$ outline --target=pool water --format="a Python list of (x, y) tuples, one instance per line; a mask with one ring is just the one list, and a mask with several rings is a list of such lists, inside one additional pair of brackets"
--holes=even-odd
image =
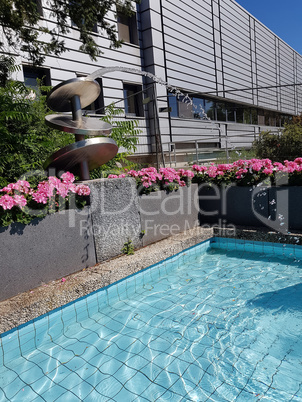
[(0, 401), (153, 401), (302, 401), (302, 261), (302, 247), (276, 244), (213, 238), (126, 279), (8, 332), (0, 336)]

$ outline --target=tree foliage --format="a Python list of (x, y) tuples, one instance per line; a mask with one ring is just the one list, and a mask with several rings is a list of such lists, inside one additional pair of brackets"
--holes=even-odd
[(302, 115), (293, 118), (293, 122), (286, 123), (283, 131), (280, 134), (272, 133), (269, 131), (260, 133), (259, 139), (253, 142), (253, 147), (256, 152), (257, 157), (262, 158), (268, 158), (275, 162), (282, 162), (285, 160), (293, 160), (296, 158), (301, 157), (302, 153)]
[[(43, 169), (43, 164), (49, 155), (64, 146), (74, 141), (74, 136), (47, 127), (44, 121), (46, 114), (50, 112), (46, 106), (46, 95), (41, 95), (40, 91), (36, 93), (24, 86), (23, 82), (7, 81), (5, 87), (0, 88), (0, 187), (17, 180), (23, 175), (32, 170)], [(40, 89), (45, 91), (50, 88), (42, 87)]]
[[(14, 48), (17, 54), (21, 52), (27, 55), (30, 61), (37, 65), (42, 65), (46, 54), (53, 54), (58, 55), (66, 51), (65, 42), (62, 38), (61, 34), (65, 36), (70, 32), (70, 20), (74, 23), (79, 31), (81, 44), (80, 50), (87, 53), (94, 61), (101, 52), (96, 43), (92, 34), (93, 29), (96, 23), (106, 34), (110, 40), (111, 46), (116, 47), (120, 47), (122, 42), (117, 38), (116, 27), (104, 19), (109, 10), (118, 10), (124, 14), (129, 15), (133, 14), (134, 10), (131, 0), (52, 0), (47, 2), (51, 17), (54, 23), (54, 28), (48, 28), (39, 24), (40, 16), (36, 0), (0, 0), (0, 23), (2, 27), (4, 36), (0, 44), (0, 51), (7, 53), (6, 42), (9, 46)], [(135, 2), (139, 4), (140, 0), (133, 0)]]
[(118, 120), (118, 116), (124, 113), (122, 109), (115, 108), (112, 104), (106, 108), (106, 115), (101, 119), (109, 124), (113, 127), (112, 129), (111, 138), (115, 140), (119, 148), (119, 153), (110, 161), (96, 169), (93, 170), (90, 174), (91, 179), (94, 179), (106, 176), (116, 171), (120, 171), (120, 166), (129, 169), (134, 167), (135, 165), (128, 160), (128, 156), (129, 156), (136, 151), (139, 140), (139, 135), (141, 131), (138, 127), (138, 120)]

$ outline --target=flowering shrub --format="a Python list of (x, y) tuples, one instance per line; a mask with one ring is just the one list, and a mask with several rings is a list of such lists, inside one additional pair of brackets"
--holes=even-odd
[(191, 182), (200, 183), (206, 183), (218, 185), (234, 183), (239, 186), (254, 186), (263, 183), (275, 185), (281, 183), (282, 176), (285, 180), (283, 182), (288, 185), (302, 185), (302, 157), (294, 160), (295, 161), (273, 162), (268, 159), (239, 160), (231, 164), (216, 164), (212, 163), (208, 165), (193, 165), (192, 170), (186, 170), (182, 169), (176, 170), (172, 168), (162, 168), (158, 171), (153, 167), (146, 168), (139, 171), (131, 170), (125, 173), (118, 175), (109, 175), (108, 178), (113, 178), (132, 177), (136, 179), (138, 189), (140, 194), (147, 193), (158, 190), (174, 191), (183, 186), (189, 186)]
[(268, 159), (238, 160), (231, 164), (215, 165), (213, 163), (209, 166), (203, 166), (193, 165), (193, 171), (195, 172), (194, 181), (198, 183), (208, 182), (209, 183), (218, 184), (226, 183), (224, 184), (234, 183), (239, 186), (254, 186), (261, 183), (274, 185), (282, 182), (282, 177), (284, 178), (283, 182), (287, 185), (302, 185), (302, 158), (297, 158), (293, 161), (284, 161), (284, 163), (274, 162)]
[(149, 193), (153, 191), (161, 190), (165, 190), (169, 192), (177, 190), (179, 187), (183, 187), (190, 184), (192, 177), (194, 177), (194, 173), (190, 170), (181, 169), (177, 171), (172, 168), (160, 168), (159, 173), (155, 167), (151, 167), (145, 168), (139, 171), (131, 170), (125, 174), (117, 175), (109, 175), (108, 178), (134, 177), (136, 180), (139, 193)]
[(20, 180), (15, 183), (11, 183), (0, 190), (0, 226), (7, 226), (14, 222), (29, 223), (35, 217), (40, 217), (45, 216), (47, 212), (51, 213), (69, 207), (70, 197), (73, 194), (78, 197), (75, 200), (75, 206), (79, 207), (85, 205), (85, 201), (84, 197), (90, 195), (90, 190), (88, 186), (81, 184), (76, 185), (74, 175), (67, 171), (59, 178), (51, 176), (46, 180), (39, 183), (36, 189), (32, 188), (27, 181)]

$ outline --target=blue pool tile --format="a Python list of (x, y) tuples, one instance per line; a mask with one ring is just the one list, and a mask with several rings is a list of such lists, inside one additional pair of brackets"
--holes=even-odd
[[(32, 383), (31, 382), (31, 387), (35, 392), (38, 395), (42, 395), (46, 392), (50, 390), (55, 385), (50, 377), (46, 376), (42, 376)], [(62, 390), (65, 391), (65, 390), (66, 389)]]
[(0, 351), (2, 351), (2, 358), (0, 362), (3, 358), (3, 363), (7, 363), (12, 360), (16, 359), (21, 356), (21, 351), (19, 341), (18, 333), (16, 330), (15, 332), (1, 338), (0, 339), (1, 346)]
[(16, 377), (15, 379), (2, 389), (8, 399), (8, 400), (12, 400), (18, 393), (20, 391), (26, 387), (27, 387), (27, 384), (22, 381), (19, 377)]
[(149, 384), (149, 382), (145, 375), (144, 375), (140, 372), (136, 372), (134, 376), (125, 383), (125, 388), (131, 392), (136, 395), (141, 395), (146, 389), (146, 388)]
[[(296, 393), (299, 398), (301, 371), (297, 366), (297, 355), (301, 349), (299, 338), (301, 323), (295, 311), (299, 310), (299, 287), (302, 263), (298, 262), (297, 255), (302, 256), (301, 246), (296, 247), (220, 238), (205, 242), (105, 289), (95, 293), (2, 336), (0, 350), (8, 362), (6, 367), (0, 368), (0, 380), (13, 396), (30, 385), (35, 395), (26, 392), (33, 401), (45, 394), (44, 400), (53, 400), (53, 395), (60, 400), (91, 400), (106, 401), (132, 395), (132, 400), (145, 401), (166, 399), (175, 400), (235, 400), (242, 401), (256, 398), (257, 394), (277, 400), (290, 400)], [(281, 329), (277, 330), (280, 317), (286, 322), (287, 337), (278, 344), (276, 340), (282, 335)], [(290, 392), (282, 388), (282, 378), (286, 379)], [(276, 377), (275, 389), (269, 387), (271, 379)], [(279, 310), (280, 299), (287, 302)], [(285, 360), (282, 352), (291, 350)], [(14, 369), (19, 376), (9, 375)], [(282, 297), (282, 292), (286, 292), (287, 298)], [(286, 313), (292, 318), (285, 320)]]
[(132, 401), (134, 400), (134, 396), (132, 392), (128, 390), (123, 387), (115, 397), (114, 399), (117, 401)]
[(80, 399), (82, 402), (85, 398), (89, 399), (89, 397), (94, 389), (90, 384), (85, 381), (82, 381), (81, 383), (76, 386), (72, 388), (71, 387), (71, 392), (75, 395), (77, 395)]
[(113, 375), (122, 367), (123, 363), (124, 362), (119, 360), (112, 358), (109, 360), (108, 360), (99, 366), (99, 369), (103, 374), (108, 375)]
[(71, 391), (69, 392), (64, 392), (66, 393), (59, 395), (61, 396), (54, 395), (56, 399), (54, 400), (57, 402), (77, 402), (81, 401), (82, 402), (80, 398), (72, 392)]

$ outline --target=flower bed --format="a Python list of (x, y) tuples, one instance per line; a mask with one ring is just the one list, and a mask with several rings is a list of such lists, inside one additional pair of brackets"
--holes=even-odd
[(132, 170), (119, 175), (109, 175), (108, 178), (112, 178), (135, 177), (140, 194), (145, 194), (159, 190), (174, 191), (180, 187), (189, 186), (191, 182), (200, 183), (206, 183), (218, 185), (234, 183), (239, 186), (255, 186), (263, 183), (277, 185), (302, 185), (302, 158), (297, 158), (293, 161), (284, 161), (284, 163), (274, 162), (268, 159), (239, 160), (231, 164), (216, 164), (212, 163), (208, 165), (193, 165), (191, 170), (186, 170), (182, 169), (176, 170), (172, 168), (162, 168), (158, 171), (153, 167), (142, 169), (138, 171)]
[(72, 204), (71, 199), (73, 195), (78, 197), (73, 200), (75, 206), (80, 207), (84, 206), (86, 201), (84, 197), (90, 194), (90, 190), (88, 186), (81, 184), (74, 184), (75, 176), (69, 172), (62, 174), (61, 179), (51, 176), (46, 180), (39, 183), (36, 189), (31, 187), (29, 183), (24, 180), (20, 180), (15, 183), (11, 183), (0, 190), (0, 226), (7, 226), (14, 222), (17, 222), (26, 224), (36, 217), (42, 217), (49, 213), (56, 212), (63, 209), (68, 209)]

